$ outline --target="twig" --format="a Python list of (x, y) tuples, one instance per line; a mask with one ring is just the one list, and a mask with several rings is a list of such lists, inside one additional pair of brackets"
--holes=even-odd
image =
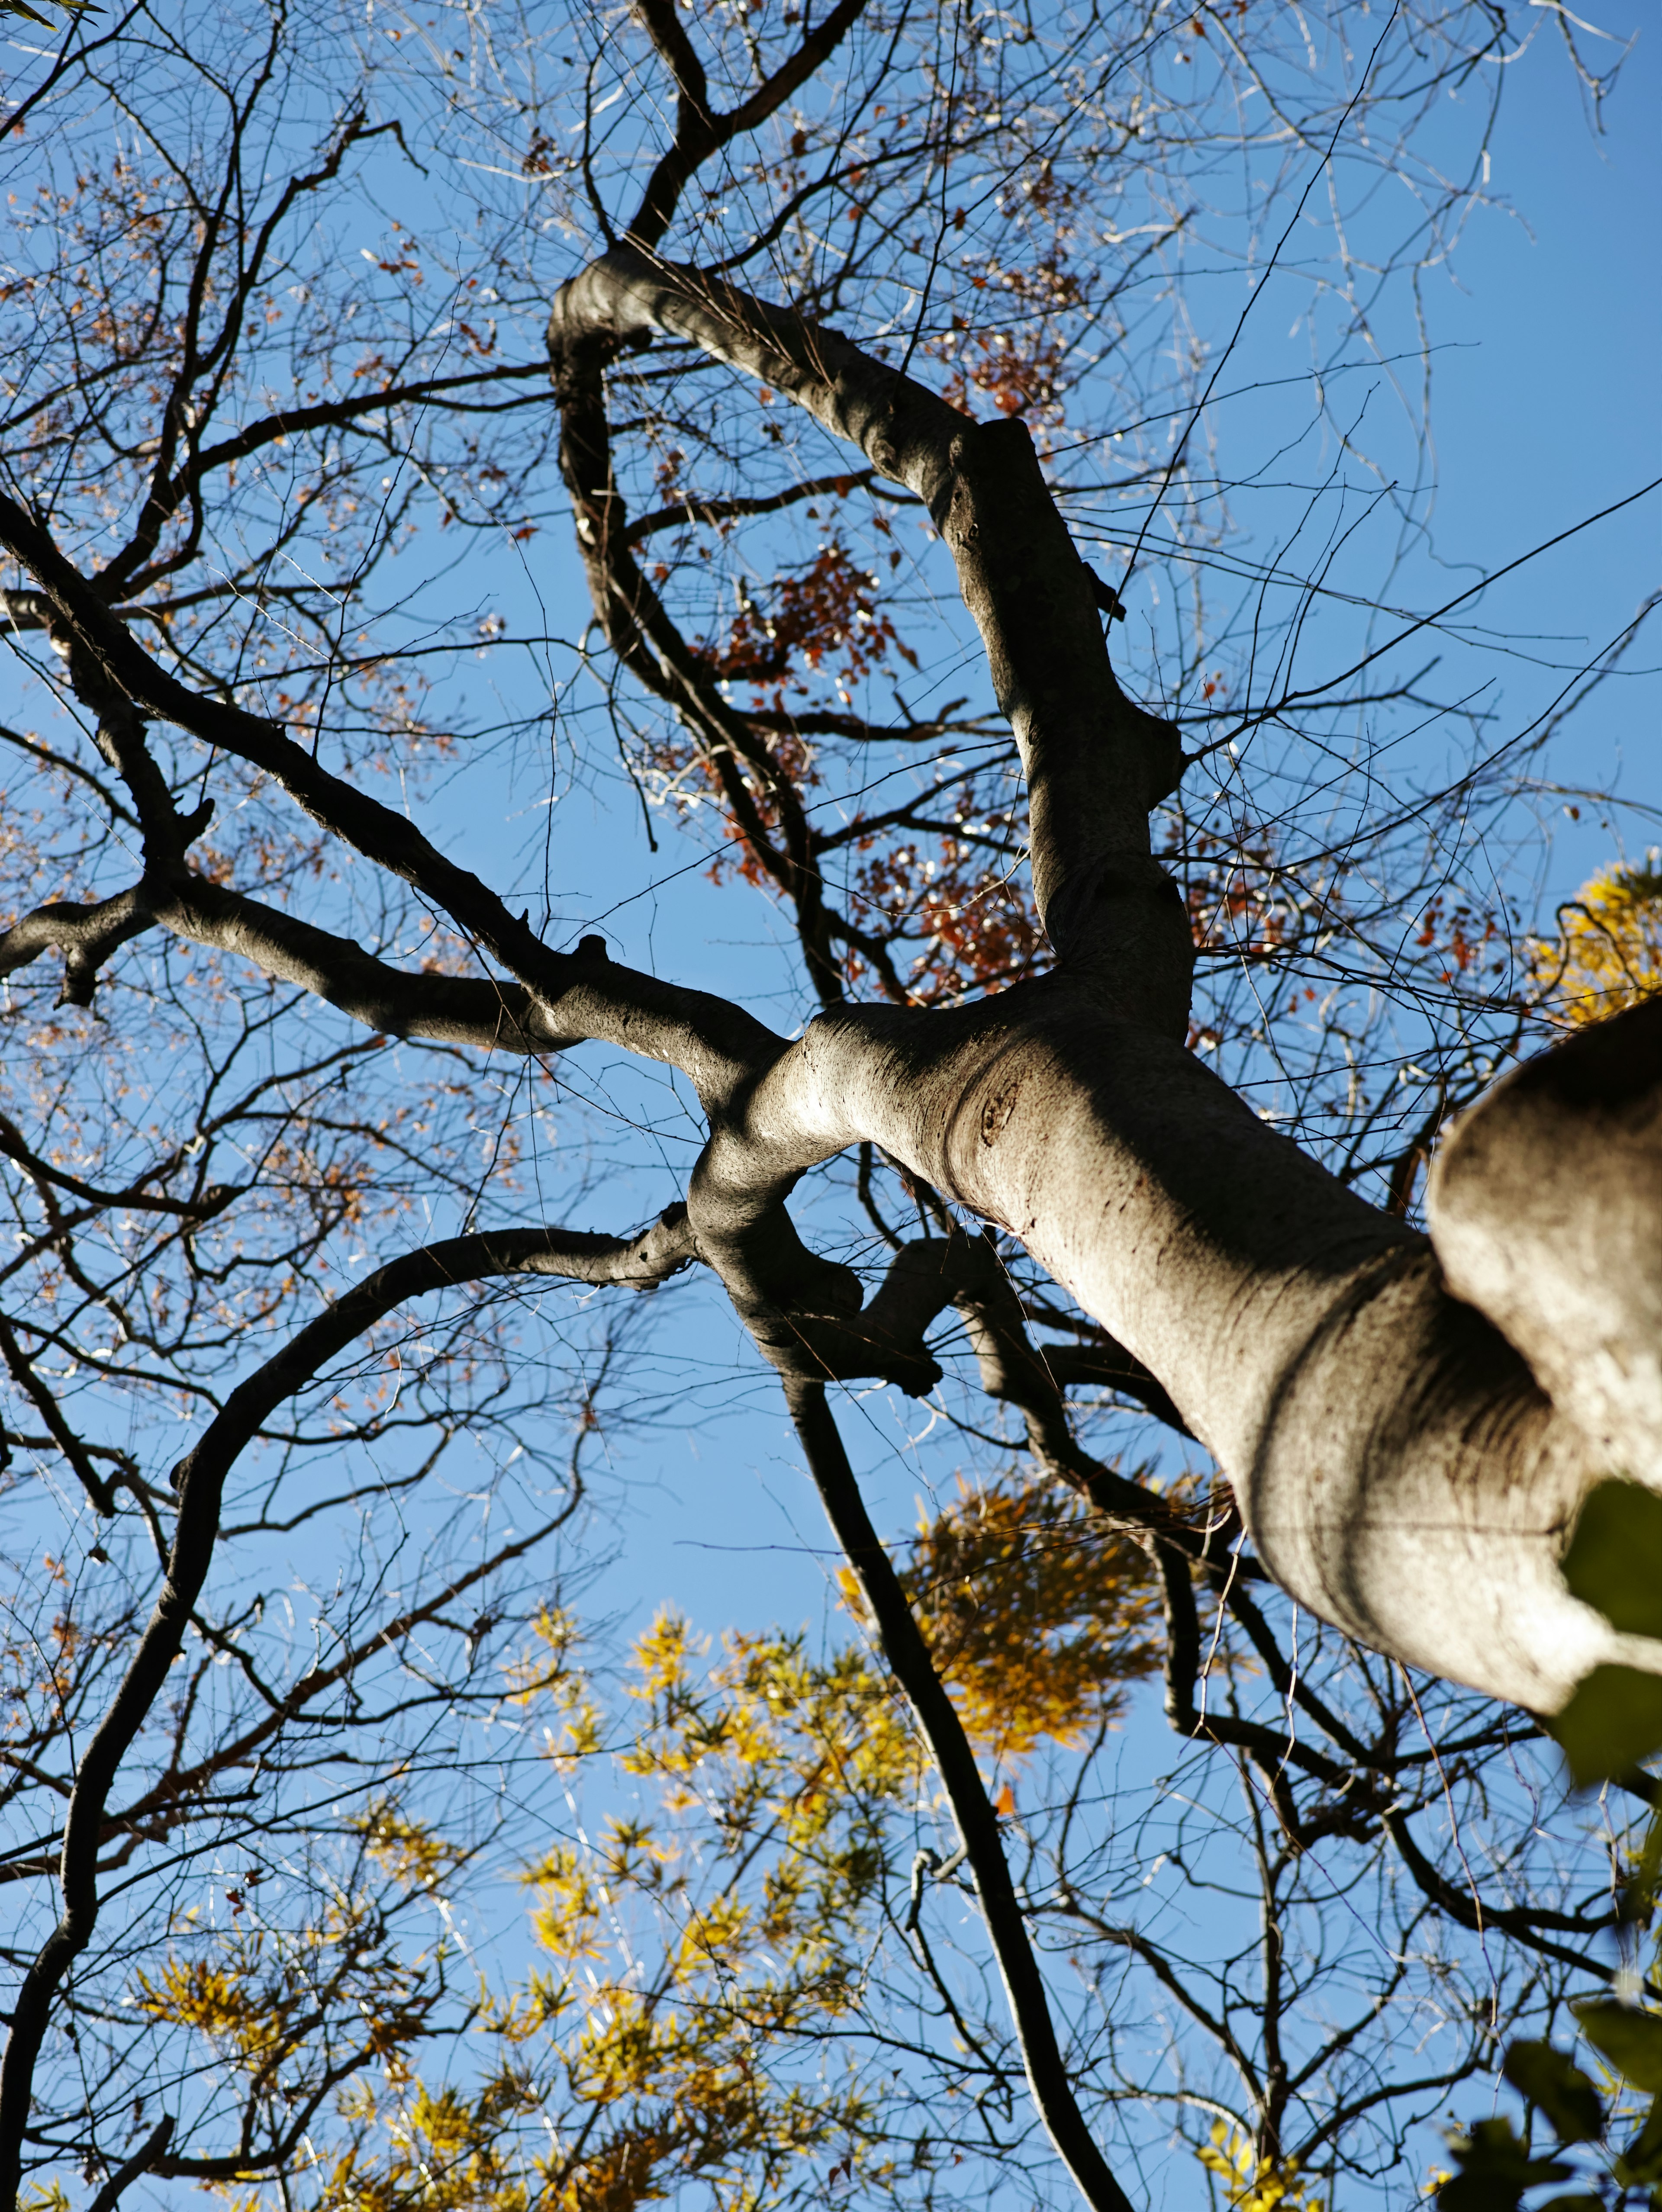
[(542, 1229), (449, 1239), (403, 1255), (358, 1284), (237, 1388), (194, 1447), (173, 1471), (180, 1502), (162, 1589), (124, 1679), (81, 1760), (65, 1821), (59, 1869), (63, 1908), (58, 1922), (29, 1966), (15, 2001), (0, 2075), (0, 2206), (16, 2199), (35, 2069), (54, 1997), (66, 1972), (91, 1940), (98, 1917), (97, 1863), (108, 1799), (119, 1765), (152, 1709), (182, 1644), (214, 1555), (224, 1481), (239, 1455), (279, 1404), (306, 1383), (323, 1364), (406, 1299), (486, 1275), (535, 1272), (645, 1286), (673, 1273), (693, 1257), (683, 1207), (675, 1209), (632, 1240)]

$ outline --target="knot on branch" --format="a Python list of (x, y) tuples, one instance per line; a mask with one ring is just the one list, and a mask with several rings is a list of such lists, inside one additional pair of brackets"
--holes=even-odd
[(1127, 852), (1101, 854), (1071, 871), (1051, 894), (1043, 912), (1045, 929), (1060, 960), (1081, 963), (1101, 953), (1112, 955), (1117, 989), (1129, 1018), (1150, 1019), (1152, 1025), (1179, 1036), (1186, 1033), (1189, 982), (1194, 956), (1187, 911), (1178, 884), (1154, 858)]

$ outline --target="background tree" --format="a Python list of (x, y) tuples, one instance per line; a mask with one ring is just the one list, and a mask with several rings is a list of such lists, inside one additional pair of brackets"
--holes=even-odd
[[(1622, 1079), (1657, 1048), (1641, 1003), (1486, 1108), (1444, 1172), (1443, 1255), (1505, 1334), (1450, 1300), (1414, 1211), (1437, 1131), (1553, 1019), (1646, 988), (1652, 874), (1629, 868), (1533, 939), (1484, 865), (1555, 769), (1549, 725), (1498, 734), (1418, 662), (1419, 616), (1307, 663), (1339, 538), (1413, 499), (1362, 481), (1340, 356), (1323, 363), (1341, 460), (1268, 567), (1242, 562), (1204, 407), (1227, 366), (1186, 320), (1196, 247), (1275, 263), (1321, 196), (1354, 210), (1382, 176), (1412, 185), (1412, 219), (1311, 269), (1312, 331), (1332, 306), (1365, 358), (1379, 302), (1443, 249), (1482, 178), (1482, 117), (1446, 171), (1428, 118), (1516, 50), (1505, 10), (991, 12), (734, 8), (696, 24), (648, 3), (554, 25), (498, 7), (355, 21), (324, 8), (77, 19), (19, 99), (7, 356), (6, 613), (25, 690), (9, 791), (7, 1360), (19, 1543), (9, 1642), (14, 1996), (0, 2100), (7, 2186), (86, 2187), (101, 2211), (146, 2174), (304, 2202), (626, 2204), (701, 2185), (728, 2201), (984, 2201), (1001, 2175), (1047, 2187), (1038, 2124), (1089, 2201), (1117, 2204), (1162, 2139), (1200, 2150), (1235, 2202), (1300, 2201), (1398, 2166), (1415, 2120), (1611, 1969), (1620, 1815), (1594, 1865), (1540, 1809), (1536, 1723), (1475, 1689), (1552, 1711), (1598, 1658), (1645, 1662), (1647, 1644), (1573, 1598), (1557, 1568), (1568, 1513), (1615, 1453), (1646, 1472), (1653, 1252), (1631, 1163), (1648, 1129)], [(690, 1293), (628, 1301), (698, 1263), (775, 1370), (849, 1571), (841, 1633), (732, 1635), (714, 1651), (667, 1616), (618, 1671), (576, 1624), (595, 1450), (677, 1398)], [(736, 955), (721, 994), (624, 966), (561, 896), (555, 799), (585, 784), (763, 898), (795, 969)], [(826, 1386), (874, 1382), (924, 1398), (965, 1481), (892, 1562), (868, 1519)], [(591, 605), (515, 640), (469, 586), (481, 547), (515, 546), (534, 588), (544, 530), (570, 512)], [(480, 1995), (462, 1886), (517, 1856), (534, 1887), (541, 1949)], [(1165, 1794), (1112, 1773), (1109, 1731), (1153, 1672), (1187, 1764)], [(492, 769), (540, 807), (544, 838), (476, 849)], [(1383, 767), (1426, 716), (1458, 738), (1406, 775)], [(987, 650), (996, 710), (944, 571), (943, 543)], [(1112, 625), (1151, 574), (1176, 616)], [(510, 649), (529, 656), (537, 691), (484, 688)], [(1621, 663), (1629, 623), (1568, 695)]]

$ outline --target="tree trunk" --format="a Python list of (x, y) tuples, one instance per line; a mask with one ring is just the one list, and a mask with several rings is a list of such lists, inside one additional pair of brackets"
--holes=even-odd
[(955, 1012), (833, 1008), (721, 1105), (688, 1199), (699, 1249), (749, 1299), (812, 1312), (827, 1282), (803, 1275), (782, 1202), (805, 1169), (859, 1141), (874, 1142), (959, 1203), (1009, 1231), (1157, 1378), (1228, 1476), (1265, 1566), (1299, 1602), (1387, 1656), (1549, 1714), (1601, 1661), (1662, 1670), (1662, 1645), (1620, 1634), (1568, 1593), (1557, 1565), (1581, 1495), (1614, 1467), (1662, 1489), (1662, 1001), (1640, 1007), (1516, 1073), (1469, 1115), (1446, 1146), (1432, 1188), (1430, 1240), (1365, 1204), (1256, 1115), (1184, 1048), (1192, 951), (1182, 897), (1150, 853), (1148, 811), (1176, 783), (1177, 733), (1127, 700), (1113, 678), (1088, 576), (1049, 494), (1024, 425), (977, 425), (833, 333), (626, 246), (591, 265), (555, 301), (550, 344), (563, 405), (589, 404), (606, 358), (662, 331), (694, 342), (788, 394), (925, 501), (953, 556), (1029, 779), (1034, 890), (1059, 963), (1053, 975)]

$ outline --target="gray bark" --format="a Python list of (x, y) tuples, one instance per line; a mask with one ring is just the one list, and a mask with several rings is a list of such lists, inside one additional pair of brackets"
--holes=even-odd
[(759, 1308), (812, 1311), (814, 1294), (780, 1231), (784, 1196), (808, 1165), (871, 1140), (961, 1205), (1008, 1230), (1157, 1380), (1233, 1481), (1245, 1523), (1269, 1571), (1300, 1603), (1385, 1654), (1549, 1714), (1604, 1660), (1662, 1670), (1662, 1646), (1619, 1634), (1569, 1594), (1557, 1565), (1580, 1497), (1613, 1466), (1662, 1488), (1662, 1135), (1661, 1002), (1523, 1071), (1465, 1119), (1433, 1182), (1429, 1241), (1359, 1200), (1253, 1112), (1183, 1047), (1191, 953), (1182, 900), (1150, 853), (1148, 812), (1176, 779), (1175, 735), (1124, 697), (1112, 675), (1090, 586), (1020, 423), (978, 426), (831, 332), (627, 246), (606, 255), (562, 291), (550, 321), (556, 378), (666, 331), (767, 381), (925, 501), (953, 556), (1030, 782), (1034, 889), (1060, 963), (1053, 976), (959, 1012), (833, 1008), (724, 1103), (688, 1197), (700, 1252)]

